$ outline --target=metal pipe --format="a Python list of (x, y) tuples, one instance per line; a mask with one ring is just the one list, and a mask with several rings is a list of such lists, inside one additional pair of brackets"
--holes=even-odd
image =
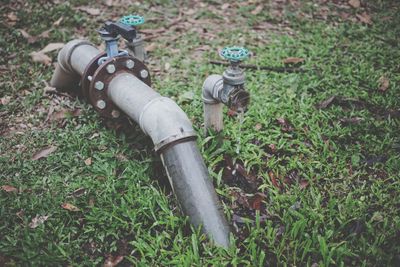
[(181, 143), (168, 147), (160, 153), (161, 158), (167, 172), (168, 177), (178, 200), (184, 213), (188, 215), (192, 224), (196, 226), (202, 225), (203, 232), (211, 236), (216, 243), (224, 247), (229, 247), (229, 235), (230, 231), (226, 221), (220, 204), (212, 183), (209, 177), (208, 171), (198, 150), (195, 141), (191, 141)]
[[(218, 199), (209, 176), (208, 171), (202, 159), (195, 142), (196, 134), (188, 117), (178, 105), (169, 98), (163, 97), (132, 74), (127, 72), (121, 72), (116, 74), (109, 83), (107, 92), (110, 99), (131, 118), (139, 124), (144, 133), (150, 136), (155, 146), (155, 150), (159, 152), (170, 181), (182, 209), (196, 227), (202, 225), (203, 232), (209, 236), (217, 244), (224, 247), (229, 247), (229, 228), (220, 206)], [(58, 58), (59, 63), (51, 81), (52, 86), (60, 88), (68, 88), (71, 82), (76, 82), (83, 73), (88, 64), (101, 52), (85, 41), (76, 40), (68, 43), (60, 52)]]
[(67, 89), (73, 85), (77, 84), (86, 67), (92, 59), (100, 53), (100, 51), (90, 43), (84, 40), (74, 40), (67, 43), (60, 51), (58, 55), (58, 62), (54, 73), (50, 83), (51, 86), (62, 89)]
[(239, 75), (230, 74), (231, 69), (226, 70), (223, 75), (216, 75), (214, 74), (207, 77), (203, 85), (202, 94), (204, 113), (204, 122), (205, 134), (207, 135), (208, 128), (220, 133), (224, 129), (223, 122), (223, 105), (226, 105), (234, 110), (245, 110), (249, 103), (249, 93), (243, 88), (244, 80), (244, 76), (242, 71), (238, 70)]

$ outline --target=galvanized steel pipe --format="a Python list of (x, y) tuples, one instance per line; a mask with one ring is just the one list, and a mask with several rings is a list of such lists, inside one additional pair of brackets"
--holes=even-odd
[[(144, 133), (150, 136), (156, 148), (159, 153), (176, 196), (184, 213), (189, 216), (190, 222), (197, 227), (201, 225), (204, 232), (217, 244), (224, 247), (229, 247), (229, 235), (230, 231), (216, 194), (207, 169), (196, 145), (195, 139), (196, 135), (187, 116), (179, 106), (169, 98), (163, 97), (132, 74), (127, 72), (117, 73), (108, 84), (108, 95), (112, 102), (139, 124)], [(85, 41), (75, 40), (68, 43), (60, 52), (58, 58), (58, 65), (51, 81), (52, 86), (59, 88), (66, 88), (77, 82), (90, 61), (101, 52)]]

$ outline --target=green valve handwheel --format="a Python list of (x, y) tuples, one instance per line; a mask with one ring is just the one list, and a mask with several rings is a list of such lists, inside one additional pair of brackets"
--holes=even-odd
[(137, 15), (128, 15), (123, 17), (118, 21), (121, 23), (132, 26), (137, 26), (143, 24), (145, 20), (144, 21), (144, 17)]
[(225, 59), (231, 61), (237, 62), (238, 61), (242, 61), (247, 58), (248, 58), (250, 53), (249, 52), (248, 50), (242, 47), (232, 46), (234, 47), (227, 47), (223, 48), (221, 52), (220, 51), (220, 56)]

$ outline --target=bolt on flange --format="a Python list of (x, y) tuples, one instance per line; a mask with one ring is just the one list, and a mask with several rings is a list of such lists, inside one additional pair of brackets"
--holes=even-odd
[(140, 74), (141, 78), (146, 79), (147, 78), (149, 73), (148, 72), (148, 71), (143, 69), (143, 70), (140, 71)]
[(107, 65), (106, 69), (109, 74), (113, 74), (116, 70), (115, 65), (114, 64), (111, 64)]
[(106, 107), (106, 102), (104, 100), (101, 100), (97, 101), (97, 102), (96, 106), (100, 109), (105, 109)]
[(104, 88), (104, 83), (100, 81), (98, 81), (96, 82), (94, 87), (98, 90), (103, 90)]

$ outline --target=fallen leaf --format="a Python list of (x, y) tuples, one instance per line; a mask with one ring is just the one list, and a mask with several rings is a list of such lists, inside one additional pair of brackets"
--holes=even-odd
[(164, 66), (165, 71), (168, 71), (169, 70), (171, 66), (170, 63), (166, 62)]
[(385, 76), (381, 76), (379, 80), (380, 85), (379, 90), (379, 91), (384, 92), (389, 88), (389, 79)]
[(37, 228), (37, 227), (45, 222), (49, 217), (50, 216), (42, 216), (36, 215), (29, 224), (29, 227), (33, 229)]
[(222, 5), (221, 8), (223, 10), (225, 10), (229, 8), (230, 6), (230, 4), (228, 3), (226, 3)]
[(36, 37), (40, 38), (49, 38), (51, 30), (51, 29), (44, 31)]
[(347, 3), (352, 7), (355, 8), (359, 8), (360, 6), (360, 1), (358, 0), (351, 0)]
[(0, 98), (0, 102), (2, 105), (6, 105), (9, 104), (9, 103), (11, 99), (11, 97), (10, 96), (7, 96)]
[(33, 155), (32, 160), (38, 160), (38, 159), (47, 157), (48, 155), (54, 152), (57, 148), (56, 146), (51, 146), (47, 147), (37, 152)]
[(39, 53), (46, 53), (61, 49), (64, 45), (64, 43), (50, 43), (43, 48), (43, 49), (38, 52)]
[(275, 174), (271, 171), (269, 172), (268, 173), (268, 174), (271, 180), (271, 182), (276, 188), (281, 189), (280, 185), (278, 183), (277, 179), (275, 178)]
[(77, 212), (75, 211), (80, 211), (80, 209), (73, 205), (69, 203), (63, 203), (61, 206), (62, 208), (70, 211)]
[(350, 118), (343, 118), (339, 119), (339, 121), (345, 124), (357, 124), (359, 123), (364, 119), (360, 117), (352, 117)]
[(26, 31), (22, 29), (19, 30), (19, 31), (24, 38), (26, 39), (29, 44), (35, 43), (36, 42), (38, 38), (36, 36), (32, 36)]
[(328, 107), (336, 98), (336, 96), (332, 96), (327, 99), (321, 102), (316, 105), (317, 108), (322, 109)]
[(81, 114), (81, 110), (80, 109), (76, 109), (72, 111), (64, 109), (63, 110), (50, 114), (49, 118), (50, 118), (51, 121), (56, 121), (64, 119), (68, 117), (75, 117), (80, 115)]
[(86, 166), (90, 166), (92, 163), (92, 158), (90, 157), (88, 158), (84, 161), (84, 162)]
[(256, 131), (258, 131), (262, 128), (262, 124), (261, 123), (257, 123), (254, 128), (255, 128)]
[(365, 12), (361, 13), (363, 14), (357, 14), (356, 16), (359, 20), (360, 22), (370, 25), (372, 24), (372, 19), (370, 15)]
[(252, 208), (256, 210), (261, 210), (262, 201), (264, 201), (265, 200), (267, 196), (265, 194), (258, 192), (251, 198), (250, 202), (251, 208)]
[(8, 20), (14, 22), (18, 21), (18, 17), (17, 16), (14, 12), (11, 12), (7, 14), (7, 16)]
[(282, 118), (278, 118), (277, 121), (281, 126), (282, 131), (285, 132), (289, 132), (293, 131), (293, 128), (286, 119)]
[(263, 9), (263, 5), (258, 5), (252, 12), (251, 10), (251, 14), (254, 15), (258, 15)]
[(46, 65), (50, 65), (52, 61), (52, 59), (48, 56), (45, 54), (41, 52), (34, 52), (30, 53), (30, 57), (31, 56), (33, 61), (35, 62), (42, 63)]
[(84, 6), (80, 6), (82, 7), (78, 7), (77, 9), (86, 13), (90, 15), (95, 16), (100, 15), (100, 9)]
[(1, 189), (6, 192), (16, 192), (18, 191), (17, 188), (14, 187), (9, 185), (4, 185), (0, 187), (2, 188)]
[(293, 57), (289, 57), (283, 60), (284, 65), (285, 64), (295, 64), (300, 63), (305, 61), (305, 59), (303, 58)]
[(114, 267), (116, 266), (123, 260), (124, 256), (118, 255), (119, 256), (115, 256), (109, 255), (105, 261), (103, 265), (103, 267)]
[(152, 43), (146, 46), (145, 49), (147, 52), (151, 52), (155, 50), (156, 48), (157, 50), (157, 46), (156, 43), (152, 42)]
[(275, 153), (277, 150), (276, 145), (274, 144), (269, 144), (268, 147), (271, 151), (271, 153)]
[(78, 189), (77, 189), (71, 194), (75, 197), (79, 197), (85, 194), (86, 193), (86, 189), (84, 188), (80, 188)]
[(308, 187), (309, 183), (307, 180), (301, 180), (299, 185), (300, 189), (304, 189)]
[(56, 27), (60, 25), (60, 24), (64, 18), (62, 15), (58, 20), (53, 23), (53, 26), (57, 26)]
[(211, 50), (211, 46), (207, 45), (203, 45), (201, 46), (196, 48), (195, 50), (198, 51), (210, 51)]

